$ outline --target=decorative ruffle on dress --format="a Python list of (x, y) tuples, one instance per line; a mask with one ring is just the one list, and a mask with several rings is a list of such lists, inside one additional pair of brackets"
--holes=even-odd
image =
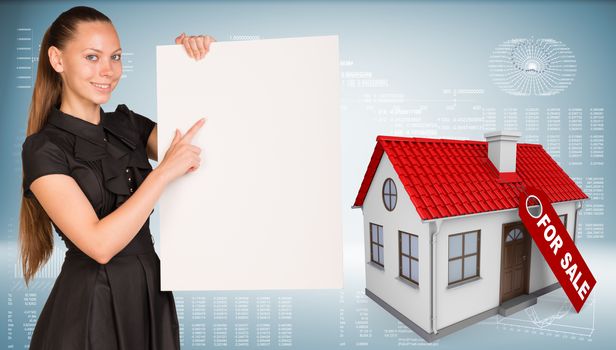
[[(100, 264), (85, 254), (66, 237), (54, 222), (53, 226), (65, 243), (68, 250), (60, 273), (43, 308), (32, 335), (30, 349), (87, 350), (106, 349), (179, 349), (179, 327), (173, 293), (160, 291), (160, 260), (154, 249), (148, 218), (132, 241), (106, 264)], [(124, 105), (119, 105), (114, 112), (106, 113), (101, 109), (101, 122), (97, 125), (62, 112), (57, 107), (53, 107), (43, 128), (38, 133), (28, 136), (23, 144), (22, 159), (24, 174), (23, 190), (26, 197), (36, 199), (29, 187), (36, 178), (49, 174), (64, 174), (72, 177), (83, 191), (100, 219), (114, 211), (134, 193), (152, 170), (146, 152), (147, 139), (156, 124), (151, 120), (130, 110)]]

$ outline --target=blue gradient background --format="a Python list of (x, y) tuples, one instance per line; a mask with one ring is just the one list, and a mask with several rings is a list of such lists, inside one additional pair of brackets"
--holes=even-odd
[[(208, 298), (227, 296), (229, 301), (229, 318), (223, 321), (211, 319), (208, 305), (207, 346), (211, 347), (211, 324), (228, 322), (228, 347), (234, 347), (233, 335), (234, 323), (248, 323), (250, 330), (250, 348), (254, 347), (254, 299), (268, 295), (272, 302), (272, 348), (276, 348), (276, 304), (279, 297), (292, 297), (292, 319), (280, 322), (292, 324), (292, 348), (304, 349), (348, 347), (384, 348), (422, 346), (427, 345), (379, 307), (363, 297), (364, 273), (361, 210), (350, 210), (378, 134), (391, 134), (400, 130), (390, 118), (379, 116), (379, 112), (400, 106), (404, 108), (427, 107), (423, 121), (438, 123), (444, 117), (473, 115), (473, 106), (494, 107), (497, 111), (497, 127), (503, 127), (502, 109), (515, 106), (522, 113), (526, 107), (560, 107), (564, 126), (567, 108), (605, 108), (605, 166), (567, 166), (566, 147), (561, 148), (561, 165), (573, 177), (603, 177), (605, 215), (598, 217), (580, 216), (580, 223), (604, 223), (604, 238), (580, 239), (578, 244), (598, 282), (593, 294), (594, 314), (590, 319), (588, 307), (579, 315), (567, 315), (567, 322), (595, 328), (590, 337), (565, 336), (540, 330), (530, 331), (496, 326), (493, 318), (442, 339), (431, 345), (446, 348), (532, 348), (547, 347), (571, 349), (611, 347), (616, 339), (615, 266), (614, 251), (616, 240), (610, 233), (615, 221), (610, 212), (614, 205), (612, 136), (616, 129), (611, 118), (615, 106), (614, 91), (616, 76), (613, 65), (616, 52), (616, 5), (609, 2), (567, 1), (523, 2), (451, 1), (420, 2), (316, 1), (291, 2), (275, 1), (255, 3), (246, 1), (216, 2), (71, 2), (20, 2), (0, 3), (0, 19), (2, 48), (0, 93), (3, 110), (0, 118), (0, 177), (2, 188), (0, 219), (2, 256), (2, 294), (8, 301), (0, 306), (3, 316), (11, 312), (12, 333), (7, 333), (7, 317), (1, 316), (2, 340), (8, 348), (27, 348), (29, 332), (22, 329), (22, 322), (30, 316), (23, 305), (24, 285), (14, 274), (19, 206), (21, 193), (21, 145), (23, 141), (31, 89), (17, 89), (16, 65), (17, 28), (31, 28), (35, 55), (44, 31), (61, 12), (75, 5), (89, 5), (97, 8), (113, 20), (125, 52), (124, 65), (129, 57), (134, 67), (121, 82), (104, 110), (113, 110), (118, 103), (125, 103), (132, 109), (156, 121), (155, 45), (173, 44), (174, 38), (183, 31), (189, 34), (209, 34), (221, 41), (231, 40), (237, 36), (255, 36), (263, 38), (328, 35), (339, 34), (341, 61), (352, 61), (351, 67), (341, 67), (341, 71), (370, 72), (373, 79), (385, 79), (388, 86), (379, 88), (354, 88), (342, 86), (343, 203), (345, 287), (342, 291), (227, 292), (175, 293), (176, 298), (184, 298), (183, 349), (191, 349), (190, 328), (190, 298), (196, 295)], [(548, 97), (523, 97), (507, 95), (493, 85), (488, 75), (488, 58), (496, 46), (510, 38), (555, 38), (566, 44), (575, 55), (578, 68), (573, 84), (560, 94)], [(449, 98), (442, 90), (462, 88), (484, 89), (486, 93), (457, 101), (455, 110), (445, 108)], [(234, 297), (250, 297), (250, 316), (248, 321), (234, 322), (232, 308)], [(403, 102), (377, 106), (366, 102), (366, 95), (377, 93), (404, 94)], [(39, 296), (35, 308), (40, 312), (54, 279), (43, 279), (29, 288)], [(482, 140), (484, 129), (440, 131), (437, 135)], [(156, 239), (158, 234), (158, 216), (155, 210), (151, 226)], [(367, 336), (360, 336), (359, 326), (367, 324)], [(561, 140), (567, 141), (567, 129), (563, 126)], [(540, 134), (539, 141), (545, 142), (545, 134)], [(558, 290), (553, 297), (563, 299)]]

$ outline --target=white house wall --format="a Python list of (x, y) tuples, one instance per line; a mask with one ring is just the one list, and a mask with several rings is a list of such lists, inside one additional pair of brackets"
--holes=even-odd
[[(500, 290), (501, 255), (501, 245), (503, 224), (512, 222), (521, 221), (516, 210), (509, 210), (484, 214), (465, 216), (444, 220), (437, 238), (436, 288), (437, 318), (437, 329), (441, 329), (485, 311), (499, 306)], [(448, 236), (453, 234), (481, 229), (480, 244), (480, 278), (476, 280), (467, 282), (454, 287), (448, 287)], [(557, 282), (534, 242), (532, 241), (529, 292), (533, 292)], [(567, 223), (568, 230), (572, 235), (575, 201), (566, 203), (557, 203), (553, 206), (558, 214), (568, 214)]]
[[(366, 284), (368, 289), (423, 329), (430, 333), (430, 252), (428, 224), (422, 224), (416, 211), (386, 154), (384, 153), (363, 204), (366, 275)], [(399, 251), (398, 234), (399, 230), (418, 236), (419, 274), (419, 286), (415, 287), (399, 277)], [(371, 258), (370, 249), (370, 222), (383, 226), (384, 260), (384, 268), (370, 262)], [(391, 178), (395, 183), (398, 195), (396, 208), (390, 212), (385, 208), (382, 198), (382, 185), (387, 178)]]

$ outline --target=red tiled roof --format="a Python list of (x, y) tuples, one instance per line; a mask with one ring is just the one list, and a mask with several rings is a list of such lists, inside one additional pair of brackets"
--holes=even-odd
[(487, 142), (456, 140), (378, 136), (376, 146), (354, 204), (354, 208), (362, 206), (375, 173), (384, 151), (386, 153), (422, 220), (426, 220), (507, 209), (518, 208), (519, 193), (528, 185), (543, 190), (552, 202), (559, 202), (584, 199), (589, 198), (539, 144), (517, 144), (516, 172), (500, 174), (489, 159)]

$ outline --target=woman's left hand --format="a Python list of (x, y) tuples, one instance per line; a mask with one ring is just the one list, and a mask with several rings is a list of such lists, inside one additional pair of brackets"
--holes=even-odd
[(199, 60), (205, 56), (209, 51), (209, 45), (217, 40), (214, 38), (208, 35), (186, 36), (185, 33), (181, 33), (175, 40), (175, 44), (182, 44), (184, 47), (189, 57)]

